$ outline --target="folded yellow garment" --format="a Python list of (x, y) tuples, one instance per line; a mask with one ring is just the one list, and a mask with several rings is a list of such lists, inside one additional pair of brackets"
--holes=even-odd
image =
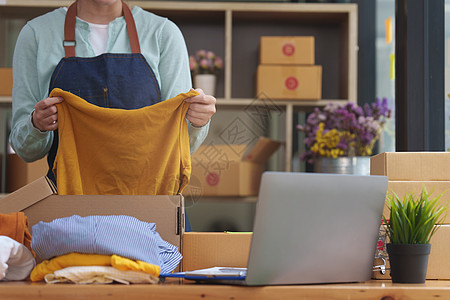
[(48, 283), (67, 283), (90, 284), (104, 284), (116, 282), (124, 284), (137, 283), (155, 284), (159, 282), (159, 277), (142, 272), (130, 271), (122, 271), (109, 266), (74, 266), (55, 271), (54, 273), (45, 275), (45, 281)]
[(136, 261), (116, 255), (109, 256), (109, 255), (75, 253), (70, 253), (56, 257), (49, 260), (45, 260), (36, 266), (32, 271), (29, 278), (33, 281), (42, 281), (46, 275), (65, 268), (75, 266), (111, 266), (119, 270), (123, 271), (127, 270), (144, 272), (157, 277), (160, 273), (160, 266), (154, 265), (141, 261)]
[(174, 195), (180, 193), (189, 182), (191, 171), (191, 162), (186, 114), (189, 106), (185, 99), (199, 94), (194, 90), (180, 94), (175, 97), (141, 109), (127, 110), (98, 107), (71, 93), (58, 89), (53, 89), (49, 97), (60, 96), (65, 100), (57, 105), (58, 113), (58, 131), (59, 143), (53, 169), (57, 180), (58, 194), (63, 195), (95, 194), (122, 195)]
[(113, 255), (111, 258), (111, 265), (115, 268), (122, 271), (141, 271), (152, 275), (159, 276), (160, 272), (160, 267), (156, 265), (151, 264), (141, 261), (136, 261), (125, 258), (117, 255)]

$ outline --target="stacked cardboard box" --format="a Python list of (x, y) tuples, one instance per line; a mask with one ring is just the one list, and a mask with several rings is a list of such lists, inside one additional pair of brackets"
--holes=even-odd
[(13, 82), (12, 69), (10, 68), (0, 68), (0, 96), (8, 96), (12, 95), (12, 88)]
[(288, 99), (317, 100), (321, 99), (322, 93), (322, 67), (315, 64), (314, 36), (262, 36), (260, 42), (260, 64), (257, 71), (257, 89), (256, 94), (258, 98), (281, 99)]
[[(391, 153), (384, 153), (371, 157), (371, 175), (385, 175), (389, 178), (388, 193), (394, 192), (402, 199), (407, 194), (414, 193), (414, 195), (419, 196), (424, 186), (434, 197), (444, 193), (441, 199), (443, 205), (447, 205), (450, 200), (450, 166), (450, 153), (442, 152), (395, 152)], [(450, 279), (450, 253), (448, 250), (450, 246), (450, 213), (440, 228), (432, 238), (431, 241), (432, 246), (428, 264), (427, 279)], [(374, 279), (390, 279), (389, 271), (384, 275), (379, 272), (374, 272)], [(383, 213), (388, 219), (389, 211), (386, 205)], [(381, 260), (376, 260), (375, 265), (381, 264)]]

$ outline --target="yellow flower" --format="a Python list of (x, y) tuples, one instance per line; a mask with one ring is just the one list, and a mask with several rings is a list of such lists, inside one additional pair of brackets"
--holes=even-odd
[(333, 129), (324, 134), (323, 132), (325, 125), (324, 123), (320, 123), (318, 129), (316, 133), (316, 141), (310, 148), (312, 152), (317, 153), (321, 156), (329, 157), (333, 157), (335, 158), (344, 154), (343, 149), (338, 149), (337, 147), (341, 140), (341, 138), (350, 135), (348, 132), (340, 132), (335, 129)]

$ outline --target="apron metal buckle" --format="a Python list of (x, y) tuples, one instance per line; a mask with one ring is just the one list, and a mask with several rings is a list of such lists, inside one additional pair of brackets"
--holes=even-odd
[(67, 40), (63, 40), (63, 47), (74, 47), (76, 46), (76, 42), (74, 39), (73, 41)]

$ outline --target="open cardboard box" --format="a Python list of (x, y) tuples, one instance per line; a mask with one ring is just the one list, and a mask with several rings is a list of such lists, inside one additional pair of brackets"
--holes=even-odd
[(180, 252), (182, 251), (182, 238), (184, 230), (184, 199), (182, 195), (168, 196), (160, 195), (156, 196), (144, 195), (57, 195), (55, 187), (47, 177), (42, 177), (9, 195), (0, 199), (0, 213), (9, 213), (23, 211), (28, 218), (30, 229), (35, 224), (41, 221), (49, 222), (57, 218), (68, 217), (76, 214), (81, 216), (96, 215), (127, 215), (132, 216), (142, 221), (156, 223), (156, 230), (164, 240), (178, 247)]
[(217, 145), (203, 145), (196, 151), (192, 158), (192, 170), (190, 183), (183, 192), (184, 195), (199, 196), (254, 196), (258, 194), (260, 180), (264, 170), (265, 164), (270, 157), (280, 146), (280, 142), (275, 141), (262, 136), (255, 145), (250, 149), (245, 144)]

